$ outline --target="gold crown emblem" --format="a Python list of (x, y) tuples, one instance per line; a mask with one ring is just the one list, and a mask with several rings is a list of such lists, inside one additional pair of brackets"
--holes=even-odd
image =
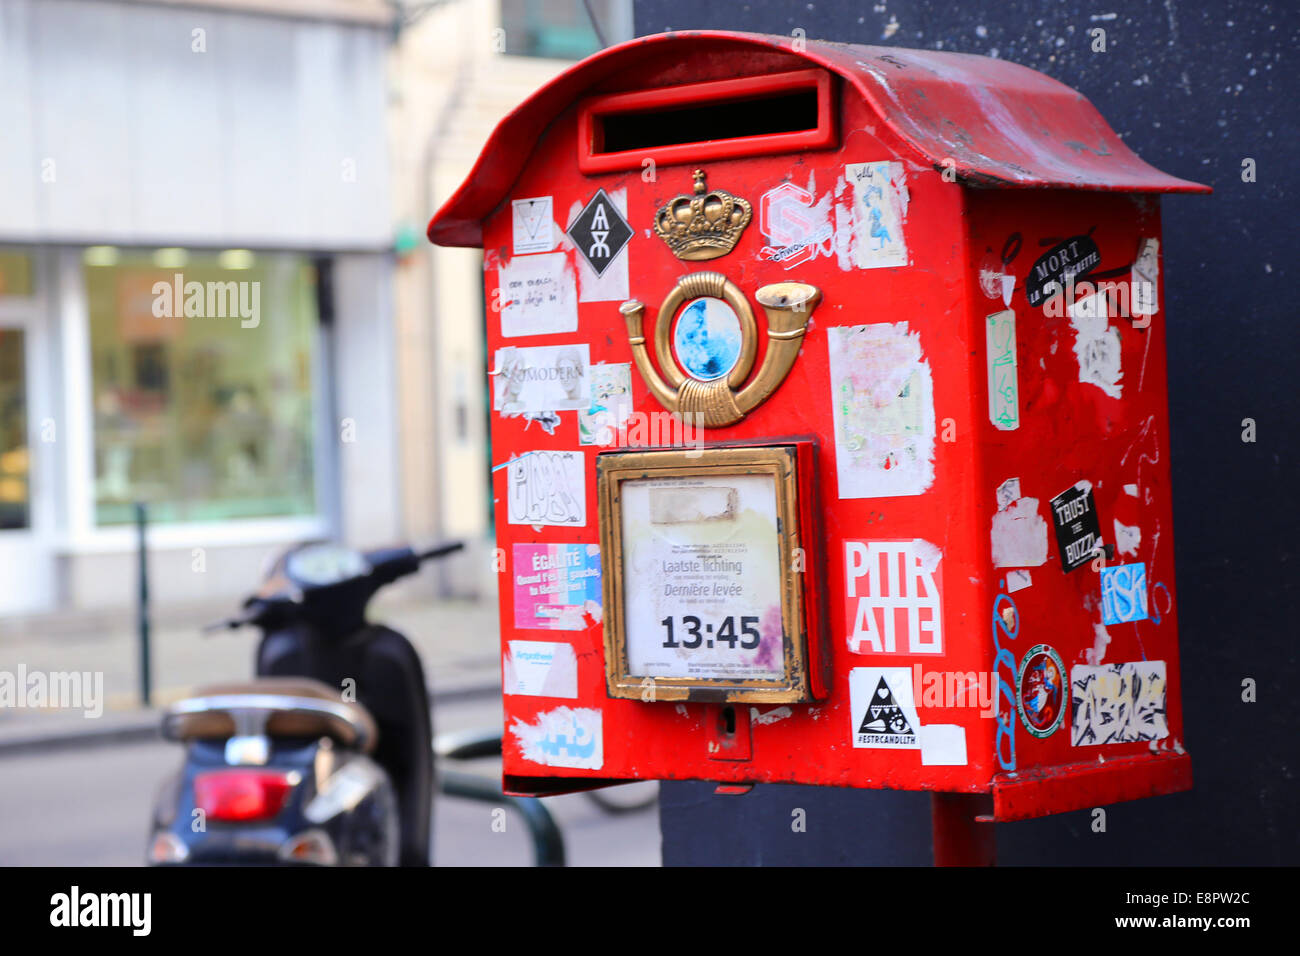
[(704, 170), (696, 169), (694, 173), (694, 196), (679, 195), (658, 210), (654, 223), (655, 231), (678, 259), (694, 261), (707, 260), (724, 255), (733, 249), (752, 217), (752, 208), (750, 203), (723, 190), (706, 190)]

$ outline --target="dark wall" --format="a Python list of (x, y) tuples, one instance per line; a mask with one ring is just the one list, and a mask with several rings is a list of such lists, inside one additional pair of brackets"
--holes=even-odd
[[(1195, 788), (1192, 792), (1107, 807), (1107, 831), (1094, 834), (1088, 812), (998, 826), (999, 860), (1010, 864), (1300, 864), (1296, 775), (1300, 758), (1296, 646), (1299, 638), (1296, 541), (1300, 517), (1293, 495), (1297, 474), (1297, 295), (1286, 286), (1295, 255), (1297, 123), (1297, 5), (1237, 0), (1200, 4), (1213, 12), (1169, 0), (1162, 3), (995, 0), (957, 4), (935, 0), (707, 3), (690, 0), (636, 0), (637, 35), (684, 29), (730, 29), (868, 44), (946, 50), (996, 56), (1034, 68), (1083, 92), (1138, 155), (1168, 173), (1213, 185), (1213, 197), (1168, 197), (1163, 206), (1177, 576), (1187, 745), (1194, 758)], [(785, 786), (760, 787), (744, 797), (717, 797), (708, 784), (678, 783), (662, 787), (661, 814), (664, 864), (926, 863), (930, 860), (929, 799), (923, 794), (864, 792)], [(1091, 28), (1106, 29), (1107, 52), (1092, 52)], [(1242, 702), (1243, 679), (1257, 681), (1257, 703)], [(1242, 182), (1244, 158), (1255, 159), (1257, 182)], [(792, 832), (793, 809), (806, 811), (806, 833)], [(1243, 443), (1243, 418), (1255, 421), (1256, 442)]]

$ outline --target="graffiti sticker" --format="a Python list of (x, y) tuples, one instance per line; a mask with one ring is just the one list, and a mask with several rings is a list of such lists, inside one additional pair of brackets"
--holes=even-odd
[(1148, 618), (1148, 605), (1145, 562), (1103, 568), (1100, 572), (1104, 624), (1111, 625), (1140, 621)]

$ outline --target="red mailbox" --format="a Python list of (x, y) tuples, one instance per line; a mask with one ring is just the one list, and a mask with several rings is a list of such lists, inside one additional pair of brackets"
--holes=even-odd
[(1171, 519), (1159, 193), (1209, 191), (1142, 163), (1079, 93), (1015, 63), (951, 53), (819, 43), (756, 35), (702, 32), (647, 37), (596, 54), (541, 89), (499, 124), (468, 180), (429, 224), (435, 244), (484, 247), (505, 710), (504, 785), (515, 794), (557, 793), (635, 779), (703, 779), (734, 787), (769, 781), (990, 795), (996, 820), (1012, 820), (1186, 789), (1192, 778), (1183, 738)]

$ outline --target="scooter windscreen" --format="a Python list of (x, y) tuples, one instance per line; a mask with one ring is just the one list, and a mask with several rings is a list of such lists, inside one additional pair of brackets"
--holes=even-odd
[(294, 549), (287, 554), (284, 567), (285, 575), (291, 583), (300, 588), (319, 587), (334, 584), (368, 574), (372, 568), (360, 551), (332, 542), (313, 542)]

